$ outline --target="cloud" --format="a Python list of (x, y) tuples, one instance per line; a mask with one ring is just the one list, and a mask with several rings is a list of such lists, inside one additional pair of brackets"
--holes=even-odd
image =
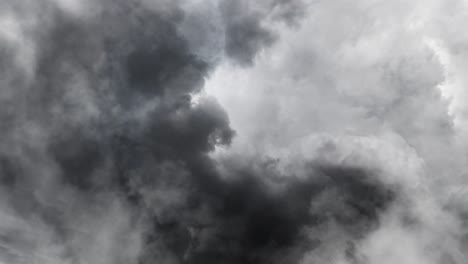
[(380, 1), (294, 1), (270, 0), (261, 2), (212, 0), (52, 1), (39, 2), (22, 0), (1, 2), (0, 25), (1, 86), (0, 191), (0, 261), (10, 263), (250, 263), (465, 263), (466, 241), (464, 181), (466, 152), (463, 93), (463, 36), (456, 33), (463, 21), (463, 3)]
[[(304, 172), (300, 165), (310, 159), (373, 168), (384, 173), (377, 174), (387, 184), (396, 184), (401, 191), (395, 204), (385, 213), (381, 215), (378, 229), (356, 244), (356, 260), (350, 260), (344, 245), (329, 243), (339, 250), (312, 250), (304, 257), (304, 263), (326, 262), (333, 263), (381, 263), (383, 256), (393, 262), (414, 263), (463, 263), (466, 257), (462, 253), (465, 245), (461, 238), (465, 233), (464, 220), (446, 208), (462, 197), (460, 191), (450, 203), (442, 197), (453, 194), (453, 185), (464, 185), (466, 144), (462, 122), (463, 94), (458, 82), (463, 75), (448, 69), (461, 69), (449, 55), (460, 50), (451, 45), (463, 42), (460, 38), (446, 35), (447, 28), (456, 29), (463, 14), (447, 20), (448, 14), (457, 14), (464, 6), (461, 2), (445, 3), (431, 0), (423, 9), (420, 2), (405, 3), (400, 1), (382, 2), (359, 1), (351, 4), (344, 1), (317, 1), (312, 4), (306, 17), (297, 28), (276, 27), (275, 34), (282, 36), (270, 48), (259, 54), (251, 68), (239, 68), (229, 63), (221, 64), (206, 85), (207, 93), (215, 96), (226, 109), (237, 134), (230, 149), (219, 148), (213, 156), (217, 159), (228, 160), (237, 155), (277, 160), (282, 171)], [(405, 223), (408, 215), (417, 220), (417, 230), (407, 227)], [(389, 245), (399, 243), (409, 246), (387, 249)], [(432, 220), (437, 215), (438, 223)]]

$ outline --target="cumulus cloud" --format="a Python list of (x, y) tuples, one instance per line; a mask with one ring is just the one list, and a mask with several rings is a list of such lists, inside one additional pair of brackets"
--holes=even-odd
[(449, 3), (438, 1), (420, 2), (386, 1), (360, 1), (351, 3), (346, 1), (314, 1), (309, 7), (309, 12), (298, 27), (274, 27), (276, 34), (282, 36), (271, 47), (256, 57), (254, 65), (249, 68), (240, 68), (228, 63), (221, 64), (206, 85), (207, 93), (216, 96), (227, 111), (237, 135), (230, 149), (219, 148), (214, 154), (217, 159), (228, 160), (235, 156), (258, 156), (276, 161), (280, 170), (304, 173), (301, 164), (310, 160), (319, 160), (343, 165), (351, 164), (382, 171), (376, 175), (389, 186), (396, 185), (401, 192), (392, 207), (379, 217), (379, 227), (355, 245), (356, 260), (349, 260), (342, 245), (330, 243), (334, 249), (309, 251), (303, 263), (381, 263), (386, 261), (408, 263), (465, 263), (465, 220), (460, 214), (466, 180), (466, 139), (463, 121), (464, 104), (462, 75), (455, 72), (463, 68), (458, 62), (462, 55), (463, 35), (450, 35), (458, 30), (465, 6), (460, 0)]
[(463, 73), (465, 4), (460, 1), (345, 1), (269, 0), (260, 2), (240, 0), (168, 0), (94, 1), (58, 0), (39, 1), (0, 1), (0, 104), (0, 262), (9, 263), (285, 263), (334, 263), (338, 264), (407, 263), (457, 264), (466, 262), (466, 156), (466, 111)]

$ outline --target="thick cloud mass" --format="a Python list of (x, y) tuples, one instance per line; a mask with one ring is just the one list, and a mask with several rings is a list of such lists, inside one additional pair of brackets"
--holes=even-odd
[(388, 263), (463, 264), (468, 260), (466, 190), (466, 113), (463, 70), (466, 38), (455, 29), (467, 19), (460, 10), (468, 10), (462, 2), (444, 3), (437, 1), (404, 3), (400, 1), (346, 1), (268, 0), (264, 1), (230, 0), (83, 0), (0, 0), (0, 263), (140, 264), (281, 263), (384, 264)]

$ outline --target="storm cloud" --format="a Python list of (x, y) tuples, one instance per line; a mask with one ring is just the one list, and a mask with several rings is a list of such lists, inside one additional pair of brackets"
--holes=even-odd
[(128, 1), (10, 0), (0, 1), (0, 263), (127, 263), (334, 263), (338, 264), (407, 263), (459, 264), (467, 261), (466, 192), (466, 150), (463, 63), (465, 37), (455, 31), (466, 18), (462, 14), (464, 3), (416, 2), (271, 0), (258, 2), (243, 0), (134, 0)]

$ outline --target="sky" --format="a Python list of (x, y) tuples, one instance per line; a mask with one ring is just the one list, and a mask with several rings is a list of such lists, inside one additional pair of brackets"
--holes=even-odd
[(354, 0), (0, 0), (0, 264), (215, 264), (463, 264), (468, 263), (468, 93), (465, 72), (468, 68), (468, 2), (464, 0)]

